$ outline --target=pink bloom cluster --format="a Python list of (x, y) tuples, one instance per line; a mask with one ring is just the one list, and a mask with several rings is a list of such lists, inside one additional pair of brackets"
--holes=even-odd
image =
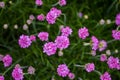
[(117, 69), (120, 63), (119, 64), (119, 59), (112, 56), (111, 55), (108, 59), (107, 63), (110, 69)]
[(57, 48), (58, 48), (62, 50), (66, 48), (70, 45), (69, 38), (65, 36), (57, 36), (56, 40), (55, 38), (55, 44), (56, 42)]
[(37, 19), (40, 21), (44, 21), (45, 20), (45, 16), (42, 14), (41, 14), (37, 16)]
[(67, 37), (72, 34), (72, 29), (68, 26), (61, 28), (61, 30), (60, 30), (62, 34), (60, 35), (65, 36)]
[(41, 0), (36, 0), (35, 3), (37, 6), (42, 6), (43, 5), (43, 1)]
[(110, 74), (107, 72), (104, 73), (104, 74), (100, 76), (100, 80), (112, 80)]
[(5, 7), (5, 3), (4, 2), (0, 2), (0, 8), (4, 8)]
[(40, 32), (38, 35), (39, 39), (42, 41), (47, 41), (49, 36), (49, 33), (47, 32)]
[(58, 75), (62, 77), (66, 77), (69, 73), (70, 71), (66, 64), (61, 64), (59, 65), (58, 66), (57, 71)]
[(106, 49), (107, 47), (107, 42), (105, 40), (101, 40), (100, 42), (99, 40), (99, 51), (102, 51)]
[(30, 40), (32, 41), (36, 41), (36, 36), (32, 35), (30, 35)]
[(4, 76), (0, 76), (0, 80), (4, 80)]
[(35, 74), (35, 67), (34, 69), (31, 65), (28, 69), (28, 73), (31, 74)]
[(56, 53), (57, 48), (56, 44), (52, 42), (47, 42), (49, 43), (45, 43), (43, 48), (43, 52), (47, 54), (48, 56), (52, 55)]
[(120, 40), (120, 31), (116, 30), (112, 30), (112, 37), (116, 40)]
[(21, 48), (26, 48), (30, 46), (32, 42), (30, 38), (28, 37), (30, 36), (25, 35), (21, 35), (18, 42)]
[(88, 29), (85, 27), (81, 28), (80, 28), (78, 32), (79, 38), (84, 39), (86, 39), (87, 36), (88, 38), (89, 34)]
[(20, 67), (21, 66), (17, 66), (13, 69), (12, 74), (12, 76), (14, 80), (23, 80), (24, 77), (23, 74), (24, 76), (23, 71)]
[(52, 8), (51, 8), (49, 12), (48, 12), (46, 16), (46, 20), (47, 20), (49, 24), (54, 24), (56, 22), (57, 16), (58, 18), (61, 14), (62, 13), (60, 9), (59, 11), (58, 9), (54, 7)]
[(69, 73), (68, 75), (69, 79), (73, 80), (75, 78), (75, 74), (73, 73)]
[(61, 6), (65, 6), (67, 4), (66, 1), (67, 0), (59, 0), (59, 5)]
[(92, 39), (92, 49), (96, 51), (98, 49), (99, 41), (95, 36), (92, 36), (91, 41)]
[(107, 57), (106, 54), (101, 54), (100, 59), (100, 61), (105, 62), (103, 61), (107, 61)]
[(117, 26), (118, 25), (119, 27), (120, 23), (120, 14), (119, 12), (116, 16), (115, 22)]
[(91, 72), (95, 70), (95, 66), (94, 63), (89, 63), (85, 64), (85, 69), (87, 72)]
[(9, 67), (12, 63), (12, 57), (8, 54), (6, 55), (2, 58), (3, 64), (4, 62), (4, 67)]

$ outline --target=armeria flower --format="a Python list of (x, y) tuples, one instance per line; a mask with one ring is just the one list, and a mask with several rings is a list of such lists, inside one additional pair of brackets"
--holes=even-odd
[(100, 80), (112, 80), (110, 74), (107, 72), (104, 73), (104, 74), (100, 76)]
[(29, 74), (35, 74), (35, 68), (34, 68), (31, 66), (30, 66), (27, 71), (28, 71)]
[(15, 67), (12, 72), (12, 76), (14, 80), (23, 80), (24, 76), (23, 75), (23, 70), (19, 67)]
[(61, 14), (62, 13), (61, 10), (57, 10), (59, 9), (52, 7), (54, 8), (51, 8), (49, 12), (48, 12), (46, 16), (46, 20), (47, 20), (49, 24), (54, 24), (56, 22), (57, 16), (58, 18)]
[(107, 57), (106, 54), (101, 54), (100, 57), (100, 61), (105, 62), (103, 61), (107, 61)]
[(32, 41), (36, 41), (36, 36), (34, 35), (30, 35), (30, 40)]
[(30, 20), (34, 20), (35, 19), (34, 15), (31, 14), (29, 17)]
[(2, 60), (4, 64), (4, 67), (9, 67), (12, 63), (12, 57), (8, 54), (4, 56)]
[(110, 69), (114, 69), (115, 68), (116, 70), (118, 63), (119, 65), (119, 59), (117, 58), (112, 57), (114, 56), (110, 56), (108, 59), (107, 63)]
[(107, 42), (105, 40), (101, 40), (100, 42), (99, 40), (99, 51), (102, 51), (106, 49), (107, 47)]
[(40, 32), (38, 35), (39, 39), (42, 41), (48, 41), (49, 33), (47, 32)]
[(116, 40), (120, 40), (120, 31), (116, 30), (112, 30), (112, 37)]
[(73, 73), (69, 73), (68, 75), (69, 79), (73, 80), (75, 78), (75, 74)]
[(21, 48), (27, 48), (31, 45), (32, 41), (30, 40), (29, 36), (25, 35), (21, 35), (18, 42)]
[(67, 0), (59, 0), (59, 5), (61, 6), (65, 6), (67, 4), (66, 1)]
[(83, 13), (81, 12), (79, 12), (78, 15), (78, 17), (82, 18), (83, 17)]
[(0, 2), (0, 7), (3, 8), (5, 7), (5, 2)]
[(43, 47), (43, 52), (47, 54), (49, 56), (50, 56), (56, 53), (57, 48), (56, 44), (52, 42), (47, 42), (49, 43), (45, 43)]
[(44, 21), (45, 19), (45, 18), (44, 14), (41, 14), (37, 16), (37, 19), (40, 21)]
[(72, 29), (68, 26), (61, 28), (62, 36), (66, 36), (67, 37), (72, 34)]
[(4, 80), (4, 76), (0, 76), (0, 80)]
[(1, 54), (0, 55), (0, 61), (2, 61), (4, 56)]
[(116, 16), (115, 22), (117, 26), (118, 25), (119, 27), (120, 23), (120, 14), (119, 12)]
[(87, 39), (85, 38), (89, 36), (89, 34), (88, 29), (85, 27), (81, 28), (80, 28), (78, 32), (78, 34), (79, 38), (83, 39)]
[(97, 50), (98, 49), (99, 41), (95, 36), (92, 36), (91, 40), (92, 42), (92, 50)]
[(87, 72), (91, 72), (95, 70), (95, 66), (94, 63), (89, 63), (85, 64), (85, 69)]
[(94, 50), (92, 50), (91, 53), (92, 56), (96, 56), (96, 51)]
[(57, 71), (58, 75), (62, 77), (66, 77), (69, 73), (70, 71), (66, 64), (61, 64), (59, 65), (58, 66)]
[(61, 50), (66, 48), (70, 45), (69, 38), (65, 36), (57, 36), (57, 39), (56, 37), (55, 42), (57, 46), (57, 48), (61, 49)]
[(117, 70), (120, 70), (120, 62), (117, 66)]
[(36, 0), (35, 3), (37, 6), (42, 6), (43, 5), (43, 1), (41, 0)]

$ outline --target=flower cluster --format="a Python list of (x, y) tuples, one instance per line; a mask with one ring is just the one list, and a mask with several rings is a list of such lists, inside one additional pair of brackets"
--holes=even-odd
[(95, 66), (94, 63), (89, 63), (85, 64), (85, 69), (87, 72), (91, 72), (95, 70)]
[(80, 28), (78, 32), (79, 38), (84, 39), (86, 39), (87, 36), (88, 38), (89, 34), (88, 29), (85, 27), (81, 28)]

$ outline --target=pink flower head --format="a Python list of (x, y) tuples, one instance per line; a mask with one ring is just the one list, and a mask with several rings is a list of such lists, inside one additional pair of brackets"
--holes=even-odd
[(70, 45), (69, 38), (65, 36), (57, 36), (57, 39), (56, 37), (55, 42), (57, 46), (57, 48), (60, 48), (61, 50), (66, 48)]
[(88, 29), (85, 27), (81, 28), (80, 28), (78, 32), (78, 34), (79, 38), (83, 39), (87, 39), (85, 38), (89, 36), (89, 34)]
[(117, 26), (118, 25), (119, 27), (120, 23), (120, 14), (119, 12), (116, 16), (115, 22)]
[(35, 67), (34, 69), (31, 65), (28, 69), (28, 73), (31, 74), (35, 74)]
[(5, 7), (5, 2), (0, 2), (0, 7), (3, 8)]
[(114, 56), (110, 56), (108, 59), (107, 63), (110, 69), (116, 68), (114, 69), (116, 69), (119, 63), (119, 59), (117, 58), (112, 57)]
[(120, 62), (117, 66), (117, 70), (120, 70)]
[(57, 48), (56, 44), (52, 42), (47, 42), (49, 43), (45, 43), (43, 47), (43, 52), (47, 54), (49, 56), (50, 56), (56, 53)]
[(4, 67), (9, 67), (12, 63), (12, 57), (8, 54), (4, 56), (2, 60), (4, 64)]
[(103, 61), (107, 61), (107, 57), (106, 54), (101, 54), (100, 59), (100, 61), (105, 62)]
[(43, 1), (41, 0), (36, 0), (35, 3), (37, 6), (42, 6), (43, 5)]
[(36, 41), (36, 36), (34, 35), (30, 35), (30, 40), (32, 41)]
[(66, 64), (61, 64), (59, 65), (58, 66), (57, 71), (58, 75), (62, 77), (66, 77), (69, 73), (70, 71)]
[(15, 80), (23, 80), (24, 76), (23, 78), (23, 70), (19, 67), (15, 67), (12, 72), (12, 76), (14, 79)]
[(107, 72), (104, 73), (104, 74), (100, 76), (100, 80), (111, 80), (111, 77), (109, 73)]
[(44, 14), (41, 14), (37, 16), (37, 19), (40, 21), (44, 21), (45, 19), (45, 18)]
[(4, 80), (4, 76), (0, 76), (0, 80)]
[(39, 39), (42, 41), (48, 41), (49, 33), (47, 32), (40, 32), (38, 35)]
[(62, 36), (66, 36), (67, 37), (72, 34), (72, 29), (68, 26), (67, 26), (64, 28), (65, 27), (61, 28)]
[(61, 6), (65, 6), (66, 4), (66, 0), (59, 0), (59, 5)]
[(0, 60), (1, 62), (4, 56), (0, 54)]
[(47, 20), (49, 24), (54, 24), (56, 22), (57, 16), (58, 18), (61, 14), (62, 13), (60, 9), (59, 11), (58, 9), (53, 7), (53, 9), (52, 7), (48, 13), (47, 12), (46, 20)]
[(73, 80), (75, 78), (75, 74), (73, 73), (69, 73), (68, 75), (69, 79)]
[(87, 72), (91, 72), (95, 70), (95, 66), (94, 63), (89, 63), (85, 64), (85, 69)]
[(105, 40), (101, 40), (100, 42), (99, 40), (99, 51), (101, 51), (105, 50), (107, 46), (107, 42)]
[(31, 14), (29, 17), (30, 20), (34, 20), (35, 19), (34, 15)]
[(92, 50), (91, 53), (92, 56), (96, 56), (96, 51), (94, 50)]
[(20, 47), (23, 48), (28, 48), (31, 44), (32, 43), (29, 37), (30, 36), (25, 35), (21, 35), (18, 42), (19, 42)]
[(116, 30), (112, 30), (112, 37), (116, 40), (120, 40), (120, 31)]
[(92, 41), (92, 48), (93, 50), (97, 50), (98, 48), (99, 43), (98, 39), (94, 36), (93, 35), (91, 39)]

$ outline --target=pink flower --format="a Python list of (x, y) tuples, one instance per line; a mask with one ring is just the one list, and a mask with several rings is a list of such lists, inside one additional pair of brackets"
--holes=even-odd
[(30, 40), (32, 41), (36, 41), (36, 36), (32, 35), (30, 35)]
[(0, 76), (0, 80), (4, 80), (4, 76)]
[(47, 54), (49, 56), (50, 56), (56, 53), (57, 48), (56, 44), (52, 42), (47, 42), (49, 43), (45, 43), (43, 47), (43, 52)]
[(23, 80), (24, 76), (23, 78), (23, 70), (19, 67), (15, 67), (12, 72), (12, 76), (14, 79), (15, 80)]
[(78, 34), (79, 38), (83, 39), (87, 39), (85, 38), (89, 36), (89, 34), (88, 29), (85, 27), (81, 28), (80, 28), (78, 32)]
[(30, 20), (34, 20), (35, 19), (34, 15), (31, 14), (29, 17)]
[(120, 31), (116, 30), (112, 30), (112, 37), (116, 40), (120, 40)]
[(92, 39), (92, 48), (93, 50), (97, 50), (98, 48), (99, 41), (98, 40), (95, 36), (92, 36), (91, 41)]
[(101, 40), (100, 42), (99, 40), (99, 51), (102, 51), (106, 49), (107, 47), (107, 42), (105, 40)]
[(72, 29), (68, 26), (67, 26), (64, 28), (65, 27), (61, 28), (62, 36), (66, 36), (67, 37), (72, 34)]
[(42, 41), (48, 41), (49, 33), (47, 32), (40, 32), (38, 35), (39, 39)]
[(37, 19), (40, 21), (44, 21), (45, 20), (45, 16), (42, 14), (41, 14), (37, 16)]
[(85, 69), (87, 72), (91, 72), (95, 70), (95, 66), (94, 63), (89, 63), (85, 64)]
[(3, 8), (5, 7), (5, 3), (4, 2), (0, 2), (0, 7)]
[(117, 58), (112, 57), (114, 56), (110, 56), (108, 59), (107, 63), (110, 69), (117, 68), (117, 67), (119, 63), (119, 59)]
[(21, 35), (18, 42), (19, 42), (20, 47), (22, 48), (26, 48), (30, 46), (32, 42), (31, 41), (29, 37), (30, 36), (25, 35)]
[(42, 6), (43, 5), (43, 1), (41, 0), (36, 0), (35, 2), (37, 6)]
[(120, 23), (120, 14), (119, 12), (116, 16), (115, 22), (117, 26), (118, 25), (119, 27)]
[(120, 70), (120, 62), (117, 66), (117, 70)]
[(100, 61), (105, 62), (103, 61), (107, 61), (107, 57), (106, 54), (101, 54), (100, 59)]
[(107, 72), (104, 73), (104, 74), (100, 76), (100, 80), (111, 80), (111, 77), (109, 73)]
[(12, 63), (12, 57), (8, 54), (4, 56), (2, 60), (4, 64), (4, 67), (9, 67)]
[(70, 71), (67, 66), (66, 64), (62, 64), (58, 65), (57, 71), (58, 75), (62, 77), (66, 77), (69, 73)]
[(69, 79), (73, 80), (75, 78), (75, 74), (73, 73), (69, 73), (68, 75)]
[(96, 51), (94, 50), (92, 50), (91, 53), (92, 56), (96, 56)]
[(53, 9), (52, 7), (48, 13), (47, 12), (46, 20), (47, 20), (49, 24), (54, 24), (56, 22), (57, 16), (58, 18), (61, 14), (62, 13), (60, 9), (59, 11), (58, 9), (53, 7)]
[(65, 6), (66, 4), (66, 0), (59, 0), (59, 5), (61, 6)]
[(34, 69), (31, 65), (28, 69), (28, 73), (31, 74), (35, 74), (35, 67)]
[(57, 39), (56, 37), (55, 42), (57, 46), (57, 48), (60, 48), (61, 50), (66, 48), (70, 45), (69, 38), (65, 36), (57, 36)]
[(2, 61), (4, 56), (0, 54), (0, 61)]

